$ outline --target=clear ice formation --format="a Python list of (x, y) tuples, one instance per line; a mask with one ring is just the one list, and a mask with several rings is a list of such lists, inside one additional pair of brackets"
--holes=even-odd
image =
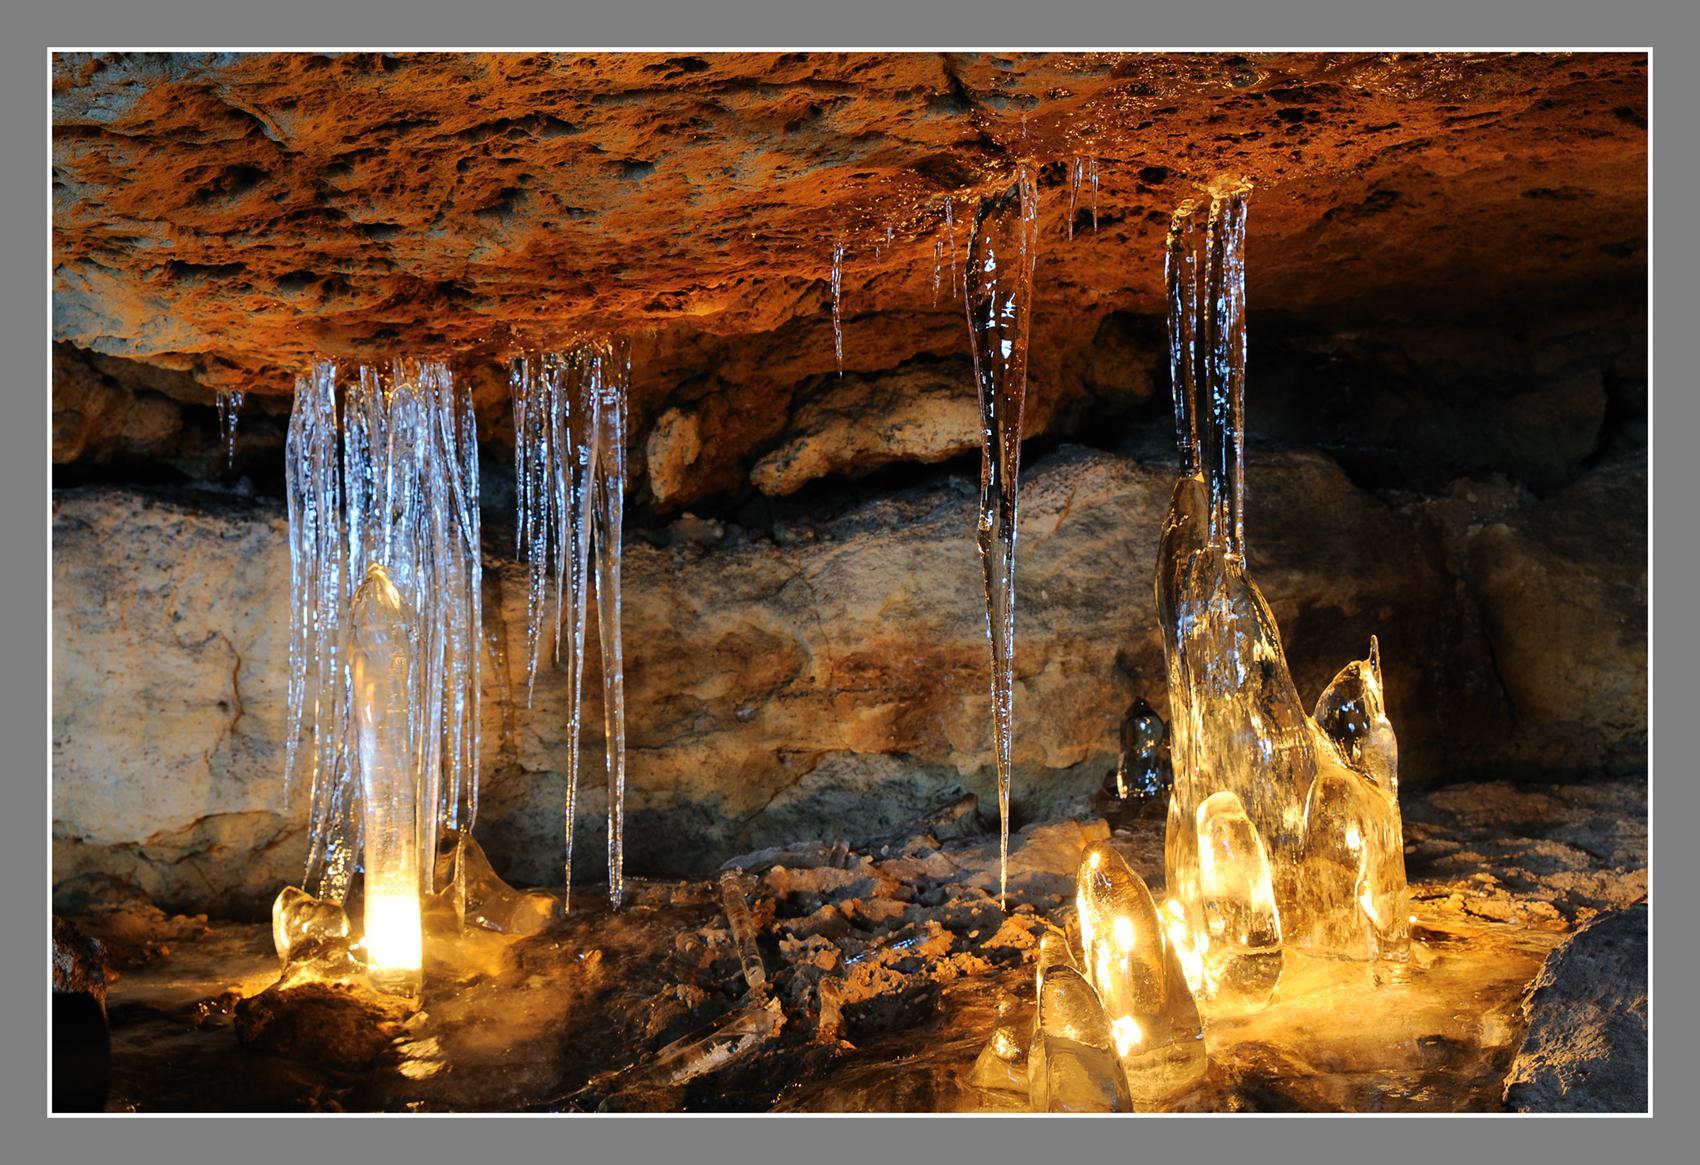
[(1403, 864), (1402, 821), (1397, 802), (1397, 743), (1383, 702), (1378, 642), (1372, 636), (1368, 659), (1348, 663), (1321, 694), (1314, 717), (1319, 767), (1306, 801), (1304, 858), (1301, 876), (1309, 909), (1295, 941), (1313, 952), (1347, 958), (1405, 960), (1409, 953), (1409, 903)]
[(1038, 1112), (1127, 1112), (1133, 1109), (1128, 1082), (1116, 1051), (1111, 1022), (1091, 984), (1071, 965), (1059, 963), (1051, 966), (1040, 981), (1037, 1019), (1028, 1058), (1029, 1107)]
[(982, 473), (976, 538), (984, 571), (990, 645), (994, 748), (1000, 819), (1000, 905), (1006, 902), (1013, 709), (1015, 574), (1018, 474), (1037, 231), (1037, 188), (1025, 164), (1008, 190), (983, 200), (976, 214), (969, 245), (966, 304), (974, 372), (981, 412)]
[[(364, 366), (344, 394), (339, 424), (337, 366), (322, 360), (298, 383), (286, 441), (286, 469), (291, 557), (291, 627), (285, 798), (305, 783), (311, 790), (305, 884), (336, 903), (345, 899), (361, 856), (360, 764), (355, 745), (353, 682), (346, 641), (348, 609), (373, 564), (381, 565), (410, 619), (410, 643), (415, 654), (407, 700), (410, 760), (419, 782), (418, 853), (429, 853), (442, 828), (469, 833), (475, 819), (478, 793), (482, 650), (482, 568), (476, 430), (470, 395), (456, 390), (449, 370), (441, 363), (399, 361), (386, 371)], [(420, 863), (422, 892), (431, 893), (431, 863)]]
[(377, 987), (400, 994), (412, 994), (419, 985), (423, 951), (421, 893), (427, 882), (422, 873), (419, 827), (420, 771), (415, 762), (410, 718), (413, 687), (415, 618), (381, 564), (373, 562), (354, 596), (349, 613), (350, 664), (356, 749), (362, 779), (364, 895), (364, 944), (370, 977)]
[(743, 875), (738, 870), (728, 870), (719, 878), (719, 890), (734, 944), (739, 955), (748, 990), (753, 995), (765, 994), (767, 984), (765, 967), (757, 945), (755, 927), (747, 901)]
[(233, 465), (237, 425), (240, 411), (245, 401), (245, 393), (241, 390), (217, 391), (216, 402), (221, 438), (227, 452), (227, 466)]
[(341, 904), (316, 898), (297, 887), (290, 886), (282, 890), (274, 901), (272, 911), (273, 942), (281, 964), (286, 967), (303, 956), (314, 946), (327, 942), (346, 942), (349, 935), (349, 920)]
[(1098, 995), (1133, 1098), (1145, 1102), (1163, 1101), (1183, 1092), (1203, 1076), (1207, 1063), (1198, 1009), (1179, 958), (1144, 881), (1108, 842), (1098, 842), (1084, 850), (1078, 872), (1076, 903), (1087, 975)]
[(1012, 996), (1004, 995), (998, 1002), (998, 1018), (991, 1037), (978, 1056), (970, 1074), (970, 1082), (977, 1087), (994, 1091), (1010, 1091), (1026, 1094), (1029, 1090), (1028, 1053), (1032, 1023), (1023, 1024), (1020, 1018), (1021, 1006)]
[(687, 1035), (660, 1049), (642, 1071), (644, 1077), (665, 1084), (680, 1084), (723, 1068), (732, 1062), (746, 1058), (768, 1042), (783, 1028), (785, 1017), (778, 997), (753, 996), (743, 1005), (727, 1013), (703, 1029)]
[(507, 884), (495, 872), (480, 844), (468, 833), (444, 832), (440, 838), (436, 856), (436, 882), (454, 913), (458, 929), (471, 927), (516, 937), (525, 937), (541, 933), (560, 915), (560, 904), (552, 894), (539, 890), (519, 890)]
[[(1275, 906), (1273, 923), (1257, 933), (1322, 950), (1340, 944), (1359, 952), (1364, 944), (1346, 942), (1341, 910), (1348, 864), (1335, 863), (1332, 882), (1311, 867), (1312, 855), (1345, 853), (1348, 819), (1365, 831), (1376, 818), (1375, 836), (1399, 837), (1396, 790), (1375, 783), (1396, 753), (1381, 705), (1378, 669), (1370, 663), (1348, 667), (1317, 708), (1331, 728), (1322, 732), (1298, 699), (1271, 610), (1246, 568), (1244, 517), (1244, 403), (1245, 351), (1244, 237), (1248, 186), (1235, 180), (1213, 186), (1208, 203), (1184, 202), (1173, 216), (1166, 255), (1172, 384), (1181, 467), (1161, 535), (1154, 588), (1168, 671), (1174, 778), (1165, 848), (1166, 884), (1184, 920), (1190, 952), (1206, 963), (1212, 958), (1209, 909), (1200, 876), (1205, 825), (1222, 830), (1218, 841), (1244, 833), (1243, 815), (1269, 866)], [(1352, 870), (1364, 923), (1374, 928), (1370, 913), (1391, 911), (1404, 895), (1402, 850)], [(1201, 819), (1205, 802), (1220, 791), (1234, 795), (1239, 808)], [(1340, 778), (1346, 754), (1362, 769), (1359, 782), (1382, 796), (1379, 802)], [(1222, 999), (1224, 1007), (1251, 1006), (1263, 990), (1255, 983)], [(1206, 1000), (1226, 981), (1206, 966), (1201, 984)], [(1397, 937), (1390, 931), (1376, 949), (1400, 958)], [(1279, 951), (1272, 946), (1260, 952), (1266, 969)]]
[(579, 341), (563, 352), (518, 358), (510, 369), (515, 425), (518, 557), (528, 565), (528, 699), (533, 688), (548, 624), (552, 629), (554, 656), (566, 671), (568, 700), (567, 789), (564, 813), (566, 904), (570, 908), (574, 824), (583, 706), (583, 663), (593, 564), (604, 689), (604, 716), (609, 786), (609, 891), (616, 908), (622, 898), (625, 764), (623, 652), (620, 615), (622, 518), (625, 484), (626, 401), (631, 369), (629, 343), (617, 339)]
[(1386, 713), (1383, 693), (1378, 639), (1372, 635), (1367, 659), (1347, 663), (1320, 695), (1313, 718), (1347, 764), (1390, 794), (1397, 795), (1397, 740)]
[(1121, 753), (1107, 790), (1120, 800), (1149, 800), (1166, 794), (1172, 781), (1171, 765), (1162, 747), (1168, 731), (1161, 718), (1142, 697), (1129, 707), (1120, 729)]
[(1281, 973), (1283, 963), (1281, 926), (1275, 903), (1271, 869), (1259, 837), (1238, 797), (1232, 791), (1220, 790), (1206, 798), (1197, 811), (1196, 827), (1199, 862), (1199, 892), (1205, 926), (1197, 944), (1202, 966), (1202, 997), (1213, 1012), (1257, 1011), (1268, 1003)]

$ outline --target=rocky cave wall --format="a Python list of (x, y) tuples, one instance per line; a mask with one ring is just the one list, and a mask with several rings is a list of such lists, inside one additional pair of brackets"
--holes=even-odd
[[(1306, 699), (1379, 634), (1408, 788), (1500, 778), (1584, 781), (1646, 771), (1645, 59), (1623, 55), (635, 54), (596, 57), (65, 56), (54, 66), (54, 878), (62, 901), (122, 882), (173, 908), (251, 914), (299, 870), (305, 806), (281, 800), (288, 590), (281, 452), (292, 377), (313, 351), (362, 360), (403, 352), (449, 356), (480, 408), (489, 628), (481, 833), (502, 872), (524, 882), (556, 879), (564, 721), (558, 676), (522, 699), (523, 585), (512, 561), (512, 438), (502, 361), (517, 348), (609, 328), (634, 336), (632, 483), (626, 547), (630, 871), (701, 871), (744, 849), (809, 837), (874, 835), (969, 791), (993, 806), (981, 581), (972, 541), (977, 418), (941, 203), (954, 197), (960, 250), (973, 203), (1024, 156), (1044, 165), (1018, 585), (1016, 820), (1078, 809), (1112, 763), (1119, 717), (1135, 694), (1167, 709), (1149, 580), (1172, 468), (1161, 292), (1163, 231), (1173, 206), (1219, 172), (1251, 175), (1248, 545)], [(593, 701), (581, 785), (584, 876), (600, 867), (601, 739)], [(834, 242), (844, 242), (845, 374), (835, 372), (825, 268)], [(225, 467), (211, 394), (246, 390), (234, 466)], [(1085, 187), (1069, 216), (1074, 157), (1098, 160), (1097, 229)]]

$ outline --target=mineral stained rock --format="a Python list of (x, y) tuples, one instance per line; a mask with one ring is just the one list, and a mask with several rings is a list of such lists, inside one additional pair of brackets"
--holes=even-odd
[[(636, 870), (711, 869), (733, 853), (811, 836), (873, 837), (967, 794), (994, 804), (982, 685), (985, 634), (976, 564), (960, 543), (974, 506), (972, 483), (951, 477), (856, 505), (840, 516), (758, 532), (727, 523), (719, 540), (630, 541), (624, 566), (630, 771), (628, 859)], [(297, 882), (306, 841), (304, 798), (284, 809), (277, 782), (284, 763), (288, 564), (281, 506), (252, 499), (87, 487), (56, 492), (53, 527), (55, 885), (62, 905), (119, 879), (171, 910), (264, 915), (279, 887)], [(1644, 505), (1644, 467), (1609, 461), (1564, 495), (1511, 503), (1485, 486), (1397, 509), (1354, 485), (1320, 455), (1253, 452), (1248, 521), (1263, 534), (1251, 549), (1294, 648), (1290, 659), (1301, 691), (1317, 692), (1373, 630), (1380, 634), (1391, 707), (1428, 710), (1399, 720), (1402, 792), (1458, 777), (1459, 741), (1471, 741), (1470, 765), (1594, 776), (1645, 756), (1645, 691), (1622, 678), (1645, 665), (1644, 561), (1632, 558), (1637, 531), (1601, 520), (1616, 506)], [(1084, 801), (1117, 757), (1116, 728), (1136, 689), (1158, 700), (1165, 668), (1155, 626), (1130, 632), (1125, 612), (1149, 608), (1153, 542), (1174, 480), (1167, 464), (1068, 447), (1028, 466), (1024, 488), (1020, 700), (1047, 709), (1015, 741), (1015, 810), (1038, 817)], [(563, 685), (541, 680), (533, 707), (524, 705), (525, 578), (508, 563), (486, 571), (487, 619), (499, 656), (485, 659), (482, 838), (501, 875), (517, 883), (555, 883), (565, 745)], [(1429, 554), (1438, 539), (1460, 560), (1486, 554), (1501, 528), (1541, 542), (1540, 570), (1584, 578), (1612, 600), (1609, 634), (1569, 647), (1490, 655), (1475, 594)], [(1492, 584), (1493, 643), (1549, 642), (1557, 623)], [(687, 676), (641, 645), (664, 633), (671, 649), (699, 662)], [(593, 759), (583, 806), (589, 830), (606, 816)], [(1515, 725), (1503, 718), (1508, 693), (1548, 692), (1518, 704)], [(588, 753), (601, 752), (595, 723), (586, 728)], [(603, 856), (586, 845), (586, 877)], [(1548, 733), (1581, 745), (1556, 752)]]
[[(789, 493), (804, 475), (866, 467), (879, 432), (840, 442), (820, 417), (837, 397), (828, 258), (840, 243), (845, 380), (961, 358), (962, 303), (933, 279), (945, 208), (1007, 181), (1013, 151), (1040, 160), (1042, 261), (1032, 433), (1050, 426), (1107, 379), (1094, 341), (1118, 335), (1117, 317), (1159, 317), (1163, 282), (1156, 256), (1169, 209), (1224, 170), (1245, 171), (1260, 193), (1251, 303), (1279, 314), (1357, 327), (1380, 305), (1483, 321), (1496, 344), (1510, 286), (1548, 303), (1566, 287), (1637, 298), (1646, 260), (1647, 63), (1643, 54), (1126, 53), (410, 54), (60, 54), (53, 63), (54, 337), (88, 354), (145, 362), (198, 388), (206, 433), (192, 449), (186, 407), (160, 392), (129, 400), (55, 389), (56, 451), (101, 457), (128, 440), (210, 463), (218, 457), (212, 390), (249, 390), (242, 441), (311, 351), (382, 360), (398, 334), (497, 368), (511, 346), (616, 324), (653, 333), (634, 354), (633, 435), (668, 466), (635, 490), (674, 510), (736, 487), (762, 462), (761, 489)], [(1449, 444), (1426, 412), (1391, 397), (1377, 417), (1395, 440)], [(1085, 141), (1096, 159), (1097, 229), (1068, 230), (1073, 179)], [(944, 438), (922, 437), (930, 407), (892, 418), (890, 449), (944, 450)], [(1585, 424), (1528, 443), (1536, 459), (1587, 456)], [(1577, 415), (1604, 407), (1602, 385), (1577, 384)], [(480, 391), (480, 409), (500, 413), (504, 385), (492, 374)], [(1512, 409), (1524, 378), (1507, 375), (1489, 393)], [(967, 215), (959, 213), (948, 257), (963, 251)]]

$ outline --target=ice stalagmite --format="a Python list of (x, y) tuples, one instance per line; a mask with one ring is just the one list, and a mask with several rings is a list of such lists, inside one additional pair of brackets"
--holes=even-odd
[(1199, 207), (1189, 203), (1177, 211), (1169, 242), (1171, 360), (1182, 468), (1161, 542), (1156, 590), (1170, 677), (1175, 780), (1166, 847), (1167, 885), (1183, 906), (1195, 938), (1205, 926), (1198, 879), (1196, 813), (1206, 797), (1220, 789), (1236, 794), (1261, 841), (1272, 869), (1277, 905), (1283, 914), (1291, 907), (1303, 830), (1303, 801), (1316, 765), (1307, 717), (1289, 673), (1274, 617), (1246, 568), (1244, 542), (1244, 427), (1245, 309), (1243, 256), (1247, 186), (1225, 182), (1213, 190), (1203, 231), (1193, 222)]
[(1077, 907), (1087, 974), (1098, 994), (1133, 1097), (1150, 1103), (1168, 1099), (1187, 1089), (1203, 1075), (1207, 1065), (1198, 1009), (1176, 950), (1169, 943), (1161, 917), (1145, 883), (1108, 842), (1098, 842), (1084, 851), (1077, 876)]
[(372, 563), (350, 607), (350, 661), (354, 724), (363, 792), (364, 942), (370, 976), (377, 986), (403, 995), (417, 990), (422, 965), (421, 856), (419, 844), (420, 772), (411, 729), (415, 619), (381, 565)]
[(1029, 1100), (1033, 1110), (1042, 1112), (1125, 1112), (1133, 1110), (1129, 1087), (1116, 1053), (1110, 1022), (1091, 984), (1072, 965), (1060, 964), (1051, 967), (1040, 983), (1037, 1022), (1028, 1055)]
[(1199, 896), (1205, 925), (1197, 942), (1202, 968), (1200, 996), (1214, 1013), (1258, 1010), (1268, 1003), (1283, 967), (1281, 926), (1275, 903), (1271, 870), (1259, 837), (1236, 794), (1222, 789), (1206, 798), (1197, 811), (1196, 830), (1199, 861)]
[(1316, 705), (1314, 719), (1348, 765), (1396, 797), (1398, 789), (1396, 737), (1385, 710), (1378, 639), (1372, 635), (1367, 659), (1349, 662), (1325, 688)]
[(1315, 712), (1318, 766), (1305, 806), (1304, 858), (1299, 881), (1306, 908), (1295, 941), (1314, 953), (1357, 959), (1407, 959), (1409, 952), (1409, 905), (1403, 858), (1402, 821), (1397, 798), (1397, 743), (1383, 703), (1378, 643), (1372, 637), (1368, 659), (1348, 663), (1323, 692)]
[(624, 681), (620, 610), (620, 553), (625, 481), (626, 394), (630, 379), (629, 345), (619, 341), (581, 341), (564, 352), (516, 359), (511, 374), (516, 432), (517, 551), (528, 567), (528, 692), (534, 684), (545, 641), (553, 640), (554, 655), (566, 674), (568, 712), (564, 835), (567, 899), (569, 906), (583, 704), (582, 677), (592, 577), (595, 583), (604, 688), (604, 715), (609, 787), (609, 881), (611, 902), (619, 905), (623, 883)]
[(994, 749), (1000, 818), (1000, 903), (1005, 902), (1013, 724), (1015, 566), (1018, 473), (1037, 233), (1037, 190), (1030, 171), (1023, 164), (1012, 187), (982, 201), (975, 217), (969, 246), (965, 300), (982, 423), (982, 469), (977, 538), (984, 571), (990, 643)]

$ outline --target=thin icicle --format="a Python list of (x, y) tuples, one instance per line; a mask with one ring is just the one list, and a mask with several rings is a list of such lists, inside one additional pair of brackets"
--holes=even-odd
[(625, 760), (623, 648), (621, 634), (621, 561), (622, 515), (625, 485), (626, 394), (630, 370), (629, 346), (620, 343), (597, 355), (590, 391), (595, 398), (596, 452), (591, 479), (594, 505), (596, 585), (604, 690), (604, 729), (609, 787), (608, 847), (610, 900), (616, 910), (623, 898), (623, 841)]
[(227, 453), (227, 467), (233, 466), (237, 424), (240, 411), (245, 401), (245, 392), (239, 390), (219, 391), (216, 395), (216, 401), (221, 438)]
[(1091, 191), (1091, 210), (1093, 230), (1095, 234), (1098, 227), (1098, 206), (1099, 178), (1098, 159), (1094, 157), (1089, 160), (1089, 175)]
[(1074, 224), (1078, 199), (1083, 179), (1084, 171), (1083, 159), (1077, 155), (1073, 160), (1069, 172), (1069, 200), (1065, 223), (1067, 237), (1072, 240), (1074, 232)]
[(976, 383), (982, 414), (982, 477), (977, 537), (984, 570), (990, 645), (994, 740), (1000, 819), (1000, 905), (1006, 905), (1008, 840), (1013, 726), (1014, 591), (1018, 474), (1034, 264), (1037, 244), (1037, 190), (1027, 166), (1021, 165), (1013, 185), (997, 196), (983, 199), (975, 217), (969, 244), (965, 301)]
[(831, 287), (832, 301), (831, 306), (835, 348), (838, 376), (843, 377), (843, 347), (841, 307), (842, 301), (842, 262), (844, 254), (844, 245), (840, 242), (833, 247), (831, 266)]
[(935, 238), (935, 260), (932, 277), (933, 305), (937, 305), (941, 271), (941, 265), (943, 250), (943, 241)]
[(950, 270), (953, 294), (966, 294), (966, 270), (959, 270), (956, 242), (953, 201), (952, 197), (947, 197), (944, 203), (944, 222), (950, 250)]
[(625, 399), (630, 377), (629, 346), (623, 341), (585, 341), (562, 353), (516, 359), (511, 375), (516, 423), (520, 555), (528, 567), (528, 684), (534, 681), (544, 642), (552, 633), (555, 659), (565, 671), (567, 695), (567, 746), (563, 836), (567, 907), (570, 903), (583, 704), (583, 673), (591, 587), (594, 576), (603, 667), (605, 735), (609, 784), (609, 878), (611, 902), (618, 908), (623, 892), (624, 750), (623, 654), (620, 633), (620, 546), (625, 477)]

